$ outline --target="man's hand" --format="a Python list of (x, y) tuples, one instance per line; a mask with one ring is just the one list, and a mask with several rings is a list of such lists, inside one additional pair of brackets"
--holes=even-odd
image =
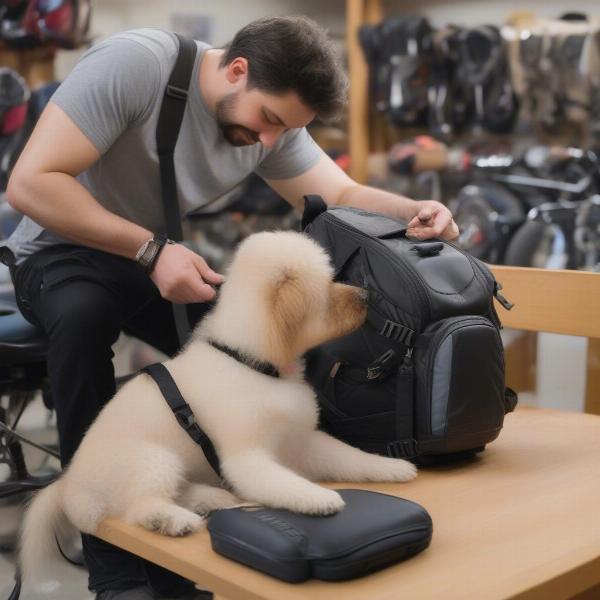
[(434, 237), (439, 237), (448, 240), (453, 240), (457, 238), (459, 234), (459, 229), (453, 219), (452, 214), (448, 208), (439, 202), (435, 201), (417, 201), (418, 212), (409, 222), (407, 226), (407, 236), (414, 237), (422, 240)]
[(162, 251), (150, 276), (152, 280), (158, 288), (163, 298), (177, 304), (182, 304), (204, 302), (211, 300), (215, 297), (216, 293), (212, 285), (222, 283), (224, 279), (222, 275), (212, 270), (202, 257), (180, 244), (166, 244)]

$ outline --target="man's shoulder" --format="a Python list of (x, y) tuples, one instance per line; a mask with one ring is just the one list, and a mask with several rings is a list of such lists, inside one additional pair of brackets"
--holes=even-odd
[[(173, 60), (178, 50), (178, 42), (175, 33), (164, 29), (147, 27), (128, 30), (111, 35), (100, 43), (103, 46), (110, 46), (122, 43), (128, 43), (143, 48), (152, 54), (161, 62)], [(200, 49), (208, 48), (210, 45), (199, 42)]]

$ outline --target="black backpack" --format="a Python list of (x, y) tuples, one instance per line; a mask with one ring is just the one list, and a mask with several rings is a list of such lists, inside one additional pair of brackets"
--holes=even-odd
[(501, 326), (493, 304), (494, 295), (508, 309), (511, 305), (499, 293), (500, 287), (486, 265), (449, 242), (438, 239), (422, 241), (407, 238), (404, 224), (388, 217), (352, 208), (334, 207), (327, 209), (319, 197), (308, 197), (303, 224), (308, 235), (325, 247), (331, 257), (337, 281), (366, 288), (370, 296), (367, 322), (352, 334), (318, 347), (307, 355), (306, 377), (316, 390), (321, 410), (321, 428), (341, 440), (368, 451), (425, 462), (436, 462), (472, 455), (498, 436), (506, 413), (515, 408), (517, 395), (505, 385), (504, 353), (499, 331)]

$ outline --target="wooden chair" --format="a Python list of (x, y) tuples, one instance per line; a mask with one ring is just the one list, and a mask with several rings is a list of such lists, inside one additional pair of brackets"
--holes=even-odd
[(492, 271), (504, 287), (503, 292), (516, 306), (509, 312), (500, 309), (499, 313), (504, 326), (517, 329), (536, 332), (545, 332), (588, 337), (585, 412), (600, 414), (600, 274), (580, 271), (552, 270), (499, 266), (491, 266)]

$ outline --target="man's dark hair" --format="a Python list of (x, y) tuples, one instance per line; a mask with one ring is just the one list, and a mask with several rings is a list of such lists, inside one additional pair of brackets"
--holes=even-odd
[(249, 87), (276, 94), (292, 90), (297, 93), (301, 100), (323, 120), (331, 120), (338, 116), (346, 100), (346, 77), (335, 50), (324, 29), (310, 19), (303, 16), (259, 18), (237, 32), (232, 41), (224, 47), (225, 52), (219, 67), (225, 67), (238, 57), (247, 58), (249, 67), (248, 82)]

